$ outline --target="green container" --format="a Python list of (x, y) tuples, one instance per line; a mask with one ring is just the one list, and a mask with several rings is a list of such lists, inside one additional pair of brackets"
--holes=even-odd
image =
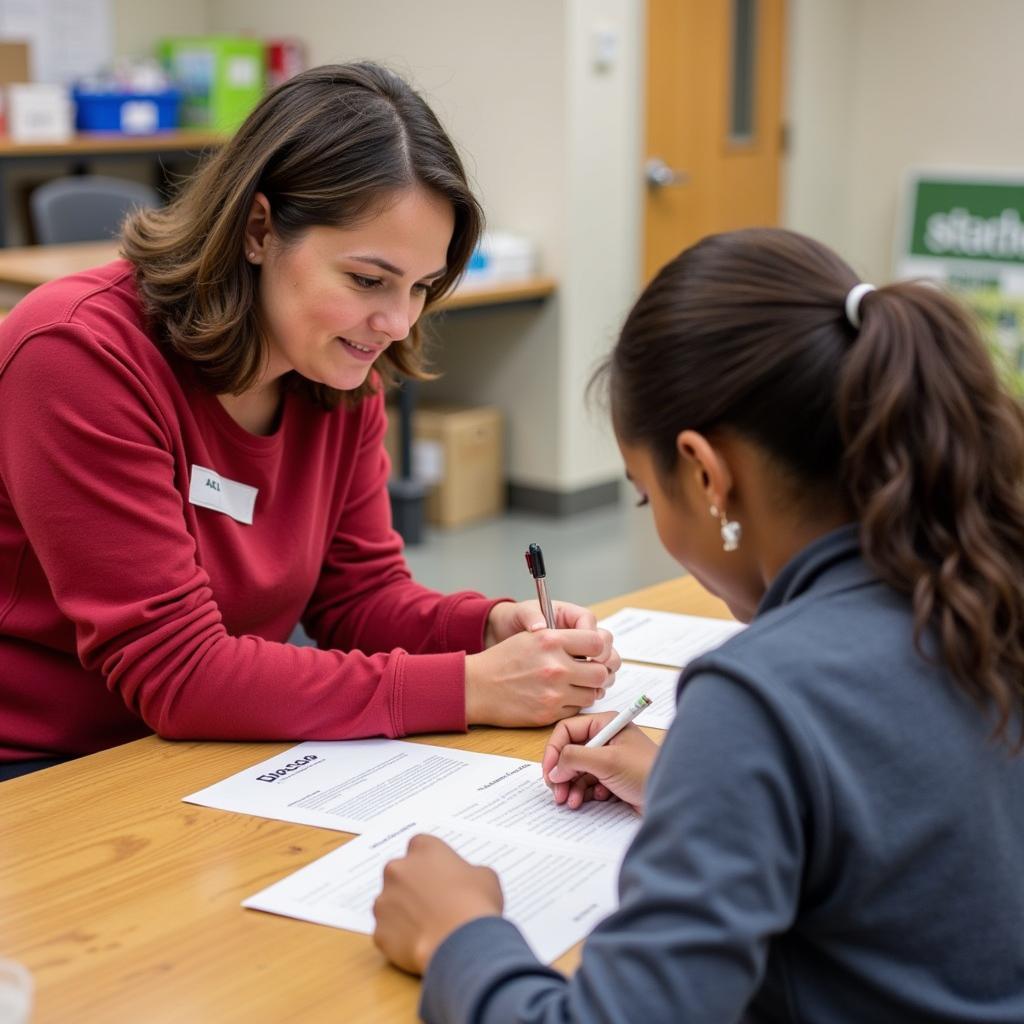
[(222, 36), (202, 36), (198, 37), (175, 37), (162, 40), (158, 45), (158, 56), (182, 91), (181, 122), (184, 127), (199, 128), (230, 133), (238, 127), (263, 96), (265, 89), (265, 43), (249, 38)]

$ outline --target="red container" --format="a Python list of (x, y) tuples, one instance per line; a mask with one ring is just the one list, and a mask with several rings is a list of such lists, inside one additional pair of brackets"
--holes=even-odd
[(267, 81), (269, 89), (275, 87), (306, 68), (306, 53), (304, 43), (297, 39), (286, 39), (270, 40), (266, 42), (267, 64)]

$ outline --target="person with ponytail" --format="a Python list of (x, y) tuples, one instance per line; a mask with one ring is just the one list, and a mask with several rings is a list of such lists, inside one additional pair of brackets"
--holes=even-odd
[(540, 1022), (952, 1024), (1021, 1024), (1024, 1006), (1024, 412), (1003, 390), (970, 317), (934, 285), (907, 282), (874, 289), (825, 246), (789, 230), (751, 229), (708, 237), (670, 262), (642, 293), (595, 383), (608, 389), (612, 419), (627, 471), (669, 552), (750, 627), (686, 668), (679, 681), (677, 716), (660, 750), (633, 726), (598, 750), (583, 747), (607, 716), (577, 717), (557, 724), (544, 756), (544, 776), (568, 814), (592, 799), (621, 798), (642, 812), (643, 823), (621, 869), (619, 907), (587, 938), (580, 968), (570, 980), (537, 962), (516, 929), (501, 917), (501, 888), (491, 873), (468, 865), (432, 836), (415, 838), (406, 857), (390, 864), (377, 906), (377, 944), (398, 966), (426, 974), (421, 1011), (428, 1022)]
[[(475, 591), (443, 595), (413, 582), (390, 516), (384, 389), (402, 378), (427, 378), (418, 319), (458, 282), (478, 239), (483, 217), (454, 146), (425, 100), (395, 73), (366, 62), (309, 69), (274, 89), (167, 207), (131, 214), (123, 230), (122, 260), (42, 286), (20, 302), (0, 327), (0, 779), (147, 735), (193, 740), (322, 740), (456, 730), (473, 723), (542, 726), (578, 712), (611, 684), (619, 659), (589, 610), (557, 602), (555, 629), (547, 630), (537, 602), (492, 601)], [(318, 648), (290, 644), (291, 629), (301, 620)]]

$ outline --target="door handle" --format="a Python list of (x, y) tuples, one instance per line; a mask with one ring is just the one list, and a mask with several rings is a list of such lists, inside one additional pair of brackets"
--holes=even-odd
[(660, 189), (665, 187), (683, 185), (689, 183), (690, 177), (686, 171), (679, 171), (669, 166), (665, 161), (658, 157), (651, 157), (646, 161), (644, 169), (645, 180), (648, 186), (654, 189)]

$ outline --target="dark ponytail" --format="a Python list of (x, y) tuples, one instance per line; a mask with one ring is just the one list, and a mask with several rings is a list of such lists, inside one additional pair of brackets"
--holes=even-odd
[(930, 622), (937, 630), (943, 662), (972, 698), (997, 710), (999, 734), (1003, 734), (1024, 700), (1024, 419), (1020, 405), (1002, 390), (991, 360), (968, 315), (948, 297), (929, 285), (901, 282), (866, 296), (861, 333), (852, 347), (839, 382), (838, 419), (845, 442), (844, 481), (859, 518), (865, 553), (879, 577), (912, 596), (917, 637)]
[(847, 320), (843, 302), (859, 278), (836, 254), (807, 237), (778, 229), (753, 229), (709, 237), (671, 261), (646, 289), (627, 319), (616, 348), (594, 379), (609, 378), (615, 428), (625, 442), (645, 444), (666, 477), (677, 459), (675, 440), (680, 430), (728, 428), (760, 445), (807, 493), (840, 498), (859, 522), (864, 556), (879, 577), (912, 599), (918, 650), (927, 626), (935, 629), (940, 657), (960, 686), (981, 706), (996, 713), (995, 734), (1020, 751), (1024, 746), (1024, 409), (1002, 389), (987, 351), (967, 313), (931, 284), (899, 283), (869, 293), (861, 299), (859, 331)]

